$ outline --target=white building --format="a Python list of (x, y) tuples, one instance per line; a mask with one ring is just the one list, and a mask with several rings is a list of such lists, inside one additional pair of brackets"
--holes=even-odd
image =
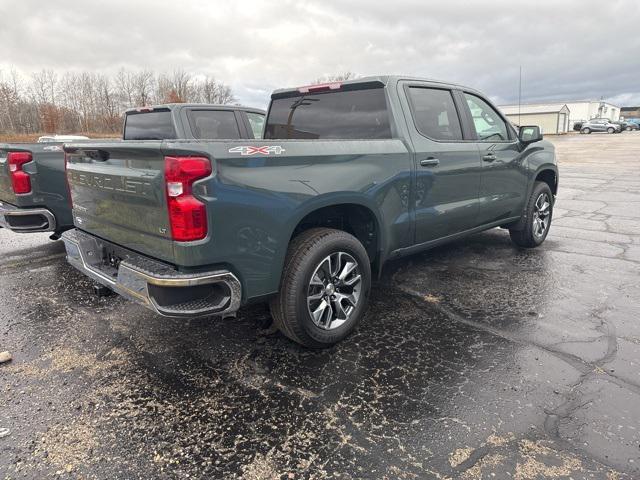
[[(603, 100), (583, 100), (579, 101), (562, 102), (542, 104), (529, 104), (521, 105), (521, 112), (525, 112), (528, 108), (535, 112), (541, 109), (555, 112), (559, 112), (565, 106), (569, 109), (568, 122), (568, 130), (571, 130), (575, 122), (586, 121), (597, 117), (606, 118), (614, 121), (620, 119), (620, 107)], [(514, 111), (517, 113), (518, 105), (509, 105), (500, 107), (507, 116), (511, 116)], [(556, 133), (552, 131), (546, 131), (546, 133)], [(520, 124), (525, 125), (524, 121)], [(510, 112), (508, 115), (506, 111)]]
[(571, 128), (570, 117), (570, 111), (566, 104), (535, 104), (537, 105), (505, 106), (499, 107), (508, 119), (513, 123), (517, 125), (535, 125), (539, 126), (544, 134), (563, 134), (568, 132)]
[(568, 102), (566, 103), (571, 112), (570, 118), (571, 126), (574, 122), (591, 120), (593, 118), (607, 118), (613, 121), (619, 120), (620, 114), (620, 107), (616, 105), (600, 100), (587, 100), (583, 101)]

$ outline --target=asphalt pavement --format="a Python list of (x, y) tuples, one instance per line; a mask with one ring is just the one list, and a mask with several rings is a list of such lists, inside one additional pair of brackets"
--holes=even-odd
[(324, 351), (305, 350), (271, 329), (269, 312), (262, 304), (243, 309), (235, 320), (165, 320), (117, 296), (96, 297), (91, 282), (65, 263), (63, 243), (50, 241), (46, 234), (19, 235), (0, 229), (0, 351), (10, 350), (13, 360), (0, 366), (0, 478), (246, 478), (531, 479), (553, 478), (640, 479), (640, 131), (617, 135), (570, 135), (554, 138), (560, 160), (560, 189), (550, 234), (543, 247), (533, 250), (516, 249), (505, 230), (495, 229), (388, 265), (373, 291), (370, 308), (358, 330), (343, 343)]

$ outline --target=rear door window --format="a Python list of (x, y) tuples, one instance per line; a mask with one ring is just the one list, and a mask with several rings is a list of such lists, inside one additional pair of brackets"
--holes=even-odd
[(409, 94), (412, 106), (415, 125), (419, 132), (429, 138), (440, 141), (450, 141), (463, 140), (460, 120), (455, 105), (451, 92), (448, 90), (419, 87), (409, 87)]
[(176, 139), (176, 133), (173, 125), (171, 112), (167, 109), (163, 110), (157, 110), (145, 112), (133, 112), (126, 115), (124, 132), (123, 136), (124, 140), (153, 140)]
[(264, 135), (264, 139), (380, 139), (391, 138), (391, 131), (389, 115), (384, 88), (370, 88), (367, 89), (308, 94), (286, 98), (277, 98), (272, 101)]
[(193, 136), (198, 139), (240, 139), (241, 135), (234, 111), (226, 110), (191, 110), (188, 115), (191, 129)]

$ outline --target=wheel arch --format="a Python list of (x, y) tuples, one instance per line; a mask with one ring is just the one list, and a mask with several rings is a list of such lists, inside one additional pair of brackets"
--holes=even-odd
[(548, 184), (555, 198), (558, 190), (559, 181), (559, 177), (557, 165), (541, 156), (532, 155), (529, 160), (530, 173), (526, 191), (526, 195), (520, 220), (508, 225), (508, 228), (515, 230), (522, 230), (526, 224), (527, 218), (526, 208), (527, 202), (533, 191), (534, 186), (537, 181), (543, 181)]
[(536, 181), (542, 181), (548, 184), (554, 196), (558, 195), (557, 194), (558, 188), (558, 173), (556, 165), (547, 165), (538, 169), (533, 179), (532, 185), (530, 186), (529, 193), (531, 192)]
[[(386, 242), (386, 236), (382, 226), (384, 225), (382, 215), (377, 205), (365, 196), (348, 194), (337, 196), (331, 193), (331, 195), (316, 197), (299, 208), (292, 217), (289, 224), (287, 245), (298, 235), (307, 229), (322, 226), (345, 231), (353, 235), (361, 241), (373, 263), (385, 248)], [(368, 232), (358, 230), (363, 227), (362, 222), (370, 222), (372, 230)], [(347, 222), (341, 225), (333, 223), (337, 218)], [(369, 234), (369, 241), (364, 237), (365, 233)], [(317, 222), (329, 222), (323, 225)]]
[[(279, 287), (288, 247), (293, 239), (302, 232), (315, 227), (322, 226), (345, 231), (352, 234), (365, 245), (362, 237), (370, 232), (360, 228), (369, 221), (373, 222), (373, 231), (376, 242), (365, 247), (372, 263), (372, 274), (379, 272), (386, 258), (387, 244), (387, 235), (384, 229), (384, 223), (382, 213), (376, 204), (370, 199), (361, 195), (347, 193), (340, 195), (332, 194), (316, 196), (298, 207), (288, 220), (286, 230), (283, 234), (283, 242), (273, 263), (271, 284), (275, 293)], [(355, 228), (353, 224), (348, 228), (335, 224), (336, 212), (344, 218), (344, 214), (358, 213), (364, 216)]]

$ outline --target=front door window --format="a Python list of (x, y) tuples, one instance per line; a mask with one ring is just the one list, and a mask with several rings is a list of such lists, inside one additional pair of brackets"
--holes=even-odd
[(509, 131), (505, 121), (501, 117), (490, 105), (479, 97), (471, 94), (465, 93), (465, 97), (471, 113), (474, 125), (479, 141), (483, 142), (510, 141)]

